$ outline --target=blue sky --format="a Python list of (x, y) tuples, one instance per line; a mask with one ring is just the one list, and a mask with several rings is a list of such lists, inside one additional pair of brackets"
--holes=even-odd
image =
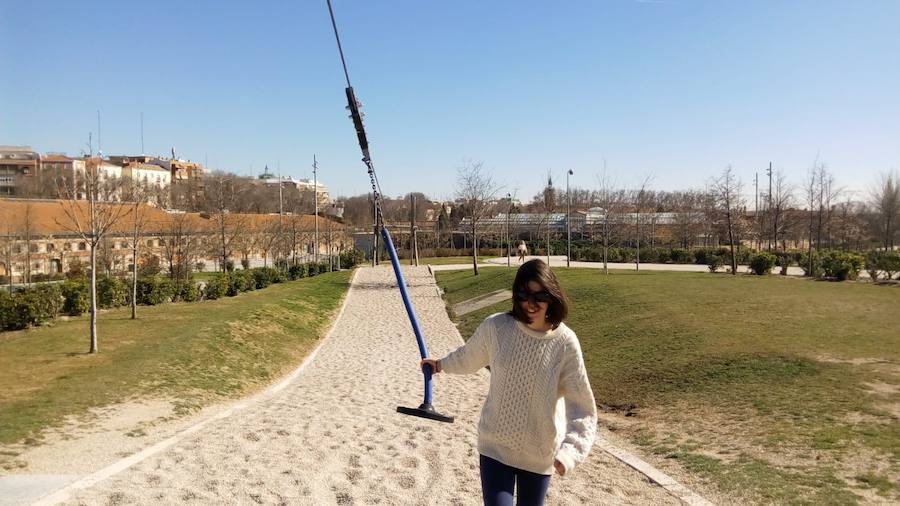
[[(497, 182), (526, 199), (538, 192), (549, 169), (563, 185), (567, 168), (575, 171), (573, 185), (593, 188), (604, 161), (619, 186), (634, 186), (649, 174), (656, 189), (698, 188), (731, 163), (751, 192), (754, 172), (765, 168), (770, 160), (798, 185), (817, 154), (835, 174), (840, 185), (862, 193), (880, 172), (900, 167), (900, 1), (753, 1), (630, 0), (553, 2), (539, 1), (333, 1), (354, 88), (364, 107), (373, 157), (384, 192), (392, 196), (418, 190), (437, 198), (453, 197), (457, 168), (470, 160), (482, 161)], [(259, 173), (264, 165), (296, 177), (310, 177), (313, 153), (320, 161), (320, 177), (336, 195), (360, 194), (369, 188), (352, 127), (344, 109), (344, 80), (324, 0), (297, 2), (28, 2), (0, 0), (0, 60), (5, 76), (0, 82), (0, 144), (28, 144), (39, 150), (78, 154), (97, 129), (97, 109), (101, 110), (103, 151), (107, 154), (140, 153), (140, 114), (144, 114), (145, 152), (166, 155), (173, 145), (180, 156), (242, 174)]]

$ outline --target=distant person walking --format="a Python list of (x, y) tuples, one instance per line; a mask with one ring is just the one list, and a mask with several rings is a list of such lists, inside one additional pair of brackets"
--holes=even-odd
[(422, 365), (430, 365), (433, 371), (460, 374), (474, 373), (490, 365), (490, 386), (478, 426), (478, 446), (483, 497), (485, 506), (512, 506), (516, 494), (518, 506), (542, 506), (553, 472), (564, 476), (585, 459), (594, 441), (597, 421), (596, 407), (577, 335), (563, 323), (568, 313), (568, 300), (556, 277), (545, 262), (534, 258), (518, 268), (512, 289), (514, 300), (511, 311), (489, 316), (463, 346), (439, 360), (428, 358), (422, 360)]
[(528, 250), (525, 242), (520, 240), (517, 247), (518, 261), (523, 263), (528, 253)]

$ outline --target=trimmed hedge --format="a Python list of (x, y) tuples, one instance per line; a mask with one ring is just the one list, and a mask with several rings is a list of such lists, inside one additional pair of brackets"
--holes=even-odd
[(4, 291), (0, 299), (0, 329), (5, 330), (20, 330), (31, 326), (38, 325), (58, 316), (63, 306), (63, 301), (61, 289), (57, 284), (48, 284), (22, 289), (12, 294)]
[(113, 277), (102, 277), (97, 279), (97, 303), (99, 308), (112, 308), (121, 306), (126, 304), (128, 300), (127, 295), (127, 286), (125, 282), (119, 278)]
[(137, 303), (141, 305), (156, 305), (172, 301), (174, 294), (174, 284), (169, 278), (151, 277), (139, 278), (137, 284)]
[(203, 295), (204, 298), (208, 300), (215, 300), (226, 296), (229, 284), (229, 278), (228, 274), (218, 274), (211, 277), (206, 283)]
[(864, 257), (858, 253), (837, 251), (827, 251), (822, 256), (822, 266), (825, 276), (840, 281), (857, 279), (859, 274), (863, 267), (865, 262)]
[(817, 251), (813, 250), (811, 258), (813, 263), (810, 263), (810, 255), (807, 253), (802, 253), (798, 261), (799, 266), (803, 269), (805, 276), (819, 277), (822, 273), (822, 266), (820, 256)]
[[(327, 262), (288, 265), (282, 264), (281, 268), (266, 267), (244, 270), (237, 270), (212, 276), (202, 292), (192, 280), (176, 284), (169, 277), (149, 276), (139, 278), (137, 284), (137, 303), (141, 305), (156, 305), (174, 301), (193, 302), (203, 298), (214, 300), (226, 296), (234, 296), (245, 291), (264, 288), (273, 284), (315, 275), (329, 271)], [(62, 313), (75, 316), (82, 314), (90, 310), (89, 281), (83, 277), (55, 284), (47, 284), (30, 287), (11, 293), (0, 290), (0, 330), (17, 330), (40, 324), (57, 316)], [(97, 281), (97, 303), (99, 308), (112, 308), (124, 305), (130, 301), (130, 283), (115, 277), (100, 277)], [(347, 256), (351, 260), (362, 257), (360, 252)]]
[(900, 270), (900, 251), (889, 251), (873, 250), (866, 253), (865, 258), (865, 268), (874, 282), (881, 276), (886, 280), (892, 279)]
[(353, 250), (346, 251), (340, 254), (340, 268), (352, 268), (364, 262), (365, 260), (365, 252), (358, 249), (351, 249)]
[(71, 279), (61, 284), (61, 290), (64, 301), (63, 304), (62, 312), (68, 315), (77, 316), (89, 311), (90, 307), (90, 296), (89, 285), (86, 279)]
[(178, 283), (174, 286), (174, 292), (173, 301), (188, 302), (194, 302), (200, 300), (201, 296), (201, 292), (197, 284), (190, 279), (184, 282)]
[(307, 276), (307, 264), (303, 264), (297, 263), (298, 264), (293, 264), (288, 267), (288, 276), (290, 280), (294, 280), (303, 278)]
[(750, 262), (750, 268), (754, 274), (762, 276), (770, 273), (775, 264), (777, 259), (775, 255), (765, 252), (754, 255)]

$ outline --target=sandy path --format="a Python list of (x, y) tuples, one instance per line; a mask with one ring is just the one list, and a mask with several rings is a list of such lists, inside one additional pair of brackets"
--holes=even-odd
[[(435, 381), (436, 408), (458, 418), (452, 425), (396, 414), (396, 405), (419, 405), (422, 387), (416, 344), (389, 266), (359, 270), (349, 294), (344, 312), (310, 364), (294, 381), (275, 395), (213, 423), (171, 447), (89, 488), (75, 492), (66, 504), (139, 504), (158, 503), (354, 505), (369, 504), (396, 505), (481, 505), (476, 449), (476, 422), (488, 383), (487, 371), (467, 376), (439, 375)], [(553, 478), (548, 505), (616, 504), (678, 504), (677, 500), (604, 452), (595, 450), (588, 461), (567, 478)], [(442, 355), (462, 343), (427, 270), (423, 268), (406, 268), (411, 294), (432, 355)]]

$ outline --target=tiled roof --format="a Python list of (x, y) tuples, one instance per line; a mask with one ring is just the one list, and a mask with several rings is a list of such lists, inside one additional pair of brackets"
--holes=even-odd
[[(30, 206), (31, 226), (31, 233), (38, 236), (55, 235), (68, 235), (77, 232), (72, 220), (67, 214), (66, 209), (73, 210), (80, 218), (88, 215), (88, 201), (69, 201), (46, 199), (8, 199), (0, 198), (0, 236), (7, 234), (7, 225), (14, 236), (22, 233), (26, 208)], [(176, 216), (185, 216), (189, 224), (198, 230), (208, 230), (216, 225), (216, 215), (193, 213), (172, 212), (142, 203), (139, 208), (146, 220), (146, 232), (151, 233), (168, 231)], [(226, 221), (232, 225), (257, 229), (277, 223), (279, 216), (275, 214), (243, 214), (235, 213), (226, 215)], [(133, 203), (101, 203), (105, 206), (123, 206), (119, 220), (114, 228), (113, 233), (127, 233), (134, 227), (134, 215), (132, 211)], [(314, 229), (315, 221), (313, 215), (284, 215), (285, 226), (292, 221), (299, 220), (300, 229)], [(342, 224), (332, 222), (333, 230), (340, 231), (346, 227)], [(319, 226), (321, 231), (327, 218), (319, 217)]]

